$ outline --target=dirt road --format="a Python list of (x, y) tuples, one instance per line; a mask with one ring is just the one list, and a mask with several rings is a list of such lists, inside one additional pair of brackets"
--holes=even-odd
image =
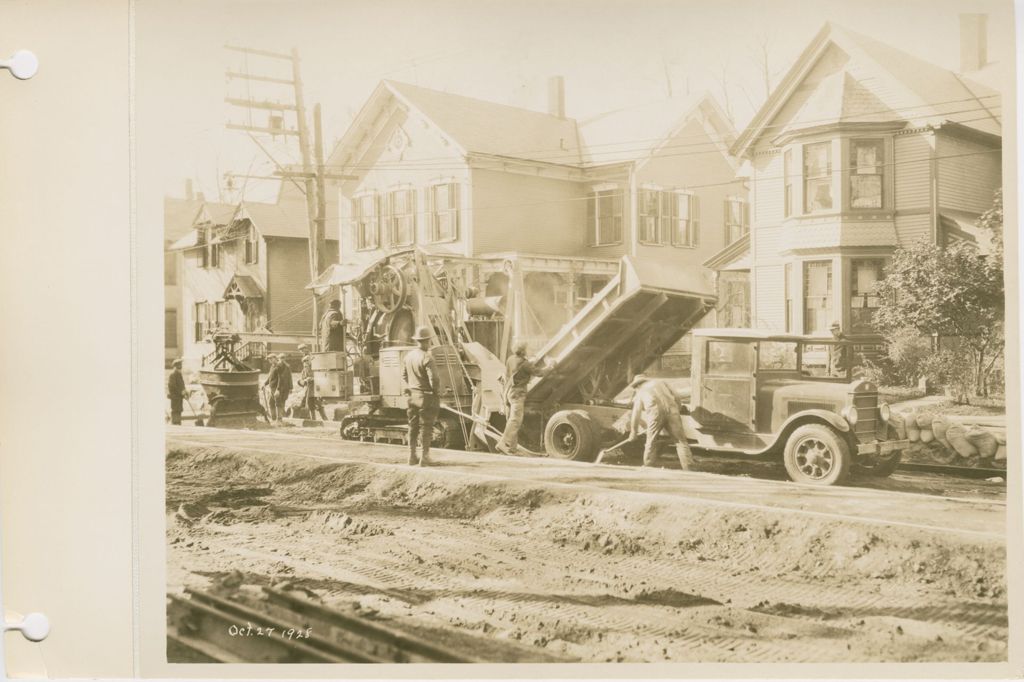
[(786, 482), (674, 471), (648, 471), (457, 452), (439, 452), (437, 468), (415, 469), (401, 465), (403, 449), (276, 434), (181, 427), (169, 431), (167, 458), (169, 590), (207, 586), (239, 570), (252, 585), (287, 580), (311, 590), (329, 604), (351, 604), (391, 624), (472, 649), (489, 660), (674, 661), (886, 661), (1003, 660), (1006, 652), (1004, 505), (999, 499), (957, 499), (866, 488), (815, 489)]

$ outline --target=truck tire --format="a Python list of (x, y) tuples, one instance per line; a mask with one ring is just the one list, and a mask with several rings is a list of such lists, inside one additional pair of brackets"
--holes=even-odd
[[(465, 449), (465, 440), (460, 422), (457, 417), (450, 415), (438, 416), (433, 427), (433, 432), (432, 447), (448, 449)], [(467, 423), (467, 429), (471, 428), (471, 424)]]
[(792, 481), (824, 486), (839, 484), (848, 476), (851, 462), (851, 457), (848, 442), (833, 429), (822, 424), (813, 423), (800, 426), (792, 432), (786, 442), (783, 459), (786, 470)]
[(580, 411), (564, 410), (558, 412), (549, 419), (544, 431), (544, 444), (547, 454), (552, 457), (580, 461), (593, 461), (597, 455), (598, 437), (597, 428), (588, 414)]

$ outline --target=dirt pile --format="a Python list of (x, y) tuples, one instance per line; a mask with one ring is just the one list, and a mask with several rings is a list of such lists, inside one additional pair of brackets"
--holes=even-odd
[(169, 505), (200, 505), (186, 516), (220, 524), (285, 516), (295, 530), (313, 528), (340, 536), (387, 533), (356, 517), (377, 511), (462, 520), (498, 528), (596, 556), (650, 556), (688, 563), (726, 565), (730, 576), (754, 580), (760, 576), (865, 581), (892, 589), (898, 586), (950, 596), (1001, 598), (1005, 593), (1005, 551), (1002, 543), (981, 538), (809, 516), (766, 510), (707, 505), (666, 497), (543, 485), (448, 472), (442, 468), (422, 470), (399, 466), (320, 462), (219, 449), (168, 452)]

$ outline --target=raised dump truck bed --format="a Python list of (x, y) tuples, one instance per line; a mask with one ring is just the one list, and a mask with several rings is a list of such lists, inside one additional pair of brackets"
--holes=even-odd
[(547, 375), (534, 381), (527, 392), (527, 404), (532, 411), (549, 411), (561, 404), (599, 404), (609, 402), (627, 386), (632, 376), (647, 367), (683, 337), (713, 306), (715, 298), (710, 285), (696, 269), (678, 269), (649, 264), (638, 265), (627, 256), (620, 263), (619, 273), (568, 323), (540, 350), (538, 358), (549, 362), (553, 367)]

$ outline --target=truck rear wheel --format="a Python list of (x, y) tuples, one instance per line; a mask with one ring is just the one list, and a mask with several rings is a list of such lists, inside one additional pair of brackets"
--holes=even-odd
[(597, 454), (598, 436), (596, 425), (587, 413), (573, 410), (563, 410), (552, 416), (545, 427), (544, 436), (544, 444), (546, 452), (553, 457), (578, 461), (593, 461)]
[(790, 434), (785, 447), (783, 461), (788, 474), (792, 481), (824, 486), (837, 484), (843, 481), (849, 472), (851, 457), (848, 444), (833, 428), (820, 424), (806, 424), (799, 427)]

